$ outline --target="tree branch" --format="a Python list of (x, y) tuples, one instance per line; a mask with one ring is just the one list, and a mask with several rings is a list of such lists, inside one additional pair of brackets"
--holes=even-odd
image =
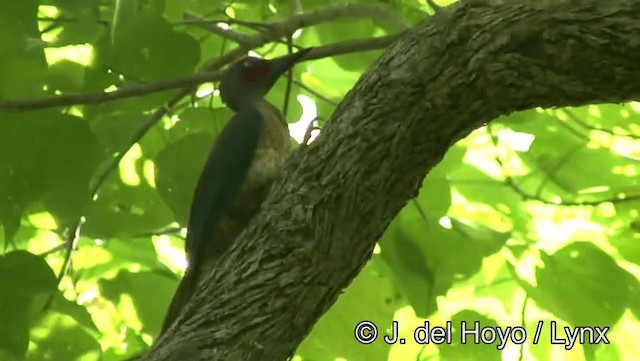
[(7, 111), (32, 111), (45, 108), (83, 104), (97, 104), (137, 96), (146, 95), (157, 92), (188, 86), (192, 86), (211, 81), (219, 80), (222, 71), (212, 71), (199, 73), (183, 77), (157, 81), (149, 84), (134, 85), (130, 85), (111, 92), (97, 92), (73, 94), (68, 94), (60, 96), (53, 96), (36, 99), (28, 99), (0, 100), (0, 110)]
[(203, 284), (175, 325), (162, 336), (144, 360), (286, 360), (368, 260), (376, 242), (399, 211), (416, 194), (427, 172), (440, 161), (449, 147), (476, 128), (502, 114), (536, 107), (575, 106), (590, 103), (621, 102), (640, 98), (640, 3), (634, 0), (574, 1), (567, 3), (548, 2), (545, 6), (514, 3), (493, 6), (465, 3), (442, 10), (392, 44), (339, 105), (319, 137), (307, 147), (299, 147), (286, 164), (262, 210)]
[[(184, 87), (191, 87), (172, 99), (178, 101), (191, 91), (193, 86), (203, 83), (218, 80), (223, 72), (219, 71), (206, 71), (187, 76), (163, 80), (147, 84), (126, 86), (112, 92), (100, 92), (84, 93), (45, 97), (37, 99), (16, 99), (0, 100), (0, 110), (16, 112), (32, 111), (40, 109), (81, 104), (97, 104), (137, 96), (147, 95), (152, 93)], [(374, 50), (383, 48), (397, 39), (399, 35), (389, 35), (391, 36), (378, 37), (367, 39), (340, 42), (315, 48), (312, 52), (306, 55), (305, 59), (310, 60), (344, 54)], [(219, 60), (218, 63), (226, 62), (230, 58), (234, 58), (241, 48), (236, 48), (218, 59), (226, 59), (223, 61)], [(213, 68), (220, 68), (220, 64)], [(156, 118), (151, 124), (155, 124)], [(228, 57), (227, 54), (234, 54)], [(164, 110), (165, 106), (159, 109)]]
[[(218, 35), (223, 38), (233, 41), (241, 45), (247, 44), (251, 37), (250, 35), (235, 30), (228, 27), (224, 28), (218, 25), (219, 22), (212, 22), (198, 16), (194, 14), (188, 12), (183, 15), (183, 17), (187, 23), (194, 24), (203, 29)], [(221, 22), (221, 23), (226, 24), (232, 21)]]
[[(251, 35), (215, 27), (221, 31), (218, 35), (240, 42), (240, 46), (217, 58), (213, 59), (202, 67), (202, 72), (189, 76), (159, 81), (153, 83), (124, 87), (112, 92), (99, 92), (54, 96), (37, 99), (8, 99), (0, 100), (0, 111), (30, 111), (47, 108), (80, 104), (97, 104), (110, 101), (183, 87), (187, 87), (180, 92), (168, 102), (166, 106), (160, 107), (151, 118), (151, 125), (163, 114), (166, 109), (193, 91), (193, 86), (206, 82), (219, 79), (220, 73), (218, 69), (246, 53), (246, 51), (278, 39), (284, 36), (289, 36), (299, 28), (305, 27), (322, 23), (345, 17), (371, 17), (386, 21), (401, 29), (405, 29), (407, 25), (402, 18), (394, 16), (387, 6), (378, 4), (348, 4), (344, 5), (331, 6), (306, 13), (297, 14), (281, 22), (265, 22), (264, 26), (272, 30), (267, 34), (260, 33)], [(314, 50), (315, 55), (305, 57), (309, 59), (316, 59), (323, 57), (378, 49), (383, 48), (396, 39), (398, 34), (376, 38), (346, 41), (320, 47)], [(198, 16), (191, 14), (185, 14), (189, 19), (194, 20)]]
[[(272, 40), (284, 36), (290, 35), (298, 29), (331, 22), (345, 18), (367, 18), (388, 24), (396, 29), (404, 30), (410, 26), (398, 11), (385, 4), (357, 4), (353, 3), (328, 6), (311, 11), (299, 13), (279, 22), (245, 22), (234, 19), (222, 20), (208, 20), (192, 12), (186, 12), (184, 16), (185, 22), (195, 24), (222, 37), (233, 41), (241, 45), (250, 46), (255, 39), (255, 35), (250, 35), (234, 30), (221, 28), (215, 23), (235, 23), (251, 25), (255, 27), (261, 27), (270, 30), (270, 36)], [(280, 35), (273, 38), (272, 31)]]

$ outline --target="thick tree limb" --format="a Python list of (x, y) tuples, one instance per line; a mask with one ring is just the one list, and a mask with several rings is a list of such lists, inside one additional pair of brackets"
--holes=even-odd
[(427, 172), (439, 162), (449, 147), (474, 129), (500, 115), (534, 107), (566, 106), (640, 99), (640, 2), (633, 0), (601, 0), (537, 6), (510, 3), (493, 7), (483, 0), (442, 10), (391, 45), (379, 61), (363, 76), (338, 107), (316, 142), (293, 153), (261, 213), (243, 234), (177, 323), (160, 339), (145, 360), (286, 360), (318, 320), (369, 259), (373, 246), (405, 203), (414, 196)]

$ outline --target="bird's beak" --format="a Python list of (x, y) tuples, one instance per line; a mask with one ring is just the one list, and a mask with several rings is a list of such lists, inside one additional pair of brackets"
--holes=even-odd
[(271, 59), (268, 61), (270, 65), (270, 71), (268, 75), (268, 84), (270, 84), (270, 87), (273, 86), (279, 77), (292, 68), (294, 64), (310, 51), (313, 48), (304, 48), (294, 53), (279, 57)]

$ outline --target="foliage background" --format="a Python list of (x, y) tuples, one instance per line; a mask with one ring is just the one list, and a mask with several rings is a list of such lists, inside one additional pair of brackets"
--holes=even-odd
[[(296, 360), (640, 360), (640, 283), (639, 202), (640, 102), (617, 105), (593, 105), (568, 109), (534, 109), (495, 120), (452, 147), (443, 162), (428, 175), (419, 196), (405, 207), (381, 240), (370, 262), (297, 350)], [(79, 105), (24, 112), (0, 112), (0, 218), (4, 251), (0, 264), (0, 359), (57, 360), (120, 360), (146, 350), (156, 336), (169, 301), (185, 265), (182, 250), (185, 223), (193, 186), (212, 141), (232, 113), (222, 106), (210, 82), (172, 108), (170, 113), (148, 129), (144, 129), (151, 113), (179, 91), (171, 90), (94, 105)], [(194, 73), (206, 61), (236, 46), (230, 42), (182, 19), (186, 10), (211, 19), (239, 19), (247, 21), (281, 21), (299, 10), (310, 11), (327, 5), (321, 1), (242, 1), (196, 0), (78, 1), (0, 0), (0, 99), (28, 99), (115, 89)], [(326, 119), (362, 73), (382, 52), (378, 50), (308, 61), (295, 68), (287, 116), (297, 143), (315, 115)], [(424, 0), (378, 1), (389, 10), (387, 16), (355, 16), (307, 28), (295, 34), (294, 44), (306, 47), (398, 33), (398, 23), (414, 24), (434, 13)], [(390, 329), (392, 320), (399, 321), (400, 337), (411, 338), (413, 329), (426, 321), (443, 326), (447, 320), (481, 321), (482, 325), (524, 326), (529, 336), (524, 346), (510, 344), (500, 352), (495, 345), (415, 345), (387, 345), (379, 339)], [(567, 351), (563, 345), (550, 345), (548, 327), (537, 345), (530, 342), (539, 321), (557, 321), (559, 326), (611, 326), (610, 345), (578, 345)], [(380, 338), (368, 346), (354, 341), (354, 326), (364, 319), (380, 325)], [(286, 53), (288, 46), (274, 42), (254, 50), (266, 58)], [(287, 83), (282, 79), (268, 96), (276, 104), (283, 104)], [(113, 170), (109, 166), (119, 156), (123, 157)], [(251, 32), (244, 27), (235, 25), (231, 28)], [(73, 237), (80, 221), (80, 235)]]

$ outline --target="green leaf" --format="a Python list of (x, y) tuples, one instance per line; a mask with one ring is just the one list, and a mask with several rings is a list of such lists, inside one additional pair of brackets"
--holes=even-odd
[(629, 294), (628, 301), (629, 299), (628, 306), (629, 310), (631, 311), (636, 318), (640, 319), (640, 281), (635, 277), (626, 271), (626, 280), (628, 287)]
[(160, 152), (155, 160), (156, 164), (156, 181), (158, 192), (173, 213), (178, 223), (185, 225), (187, 224), (191, 202), (196, 183), (204, 165), (207, 156), (211, 149), (212, 137), (202, 134), (194, 134), (185, 137), (170, 145)]
[(177, 222), (186, 226), (188, 218), (191, 202), (196, 183), (215, 140), (215, 136), (221, 131), (228, 120), (233, 116), (233, 112), (226, 108), (189, 108), (180, 114), (180, 121), (169, 130), (168, 137), (173, 142), (157, 153), (155, 160), (155, 179), (159, 194), (173, 213)]
[(122, 337), (123, 337), (122, 342), (126, 347), (123, 351), (122, 347), (109, 347), (103, 354), (104, 358), (100, 361), (123, 361), (121, 360), (130, 361), (137, 360), (140, 356), (149, 350), (149, 346), (142, 334), (136, 332), (132, 329), (127, 327), (124, 331)]
[(44, 294), (56, 292), (57, 280), (53, 271), (43, 259), (25, 251), (13, 251), (0, 258), (0, 307), (2, 311), (0, 315), (0, 350), (20, 360), (27, 350), (29, 339), (29, 329), (32, 307), (35, 297)]
[(110, 30), (112, 43), (116, 42), (115, 38), (123, 38), (126, 34), (121, 35), (130, 23), (134, 21), (135, 17), (140, 11), (140, 0), (115, 0), (114, 10)]
[(51, 311), (71, 317), (74, 321), (86, 331), (96, 338), (100, 337), (100, 332), (93, 320), (87, 308), (75, 302), (66, 299), (61, 292), (57, 292), (53, 304)]
[(5, 165), (0, 173), (0, 198), (8, 200), (0, 203), (0, 213), (3, 217), (2, 221), (10, 225), (15, 221), (11, 218), (22, 213), (36, 201), (41, 201), (61, 224), (75, 221), (84, 211), (91, 200), (89, 182), (103, 155), (95, 137), (85, 122), (78, 118), (49, 111), (42, 111), (19, 115), (13, 114), (0, 114), (0, 164)]
[[(613, 197), (630, 186), (629, 178), (616, 176), (620, 169), (626, 168), (627, 172), (640, 171), (640, 167), (634, 160), (623, 157), (603, 144), (598, 147), (588, 144), (591, 140), (588, 128), (583, 125), (576, 127), (571, 123), (577, 120), (588, 124), (588, 118), (575, 117), (573, 108), (562, 111), (548, 110), (544, 112), (530, 111), (524, 113), (530, 118), (530, 122), (504, 123), (513, 130), (534, 135), (535, 139), (528, 152), (520, 152), (519, 156), (524, 163), (537, 172), (514, 178), (518, 184), (529, 184), (523, 189), (530, 194), (540, 194), (540, 198), (547, 199), (557, 196), (567, 200), (582, 199), (605, 199)], [(573, 115), (560, 117), (560, 113), (568, 112)], [(537, 188), (543, 185), (541, 193)], [(566, 129), (571, 126), (572, 132)]]
[[(107, 280), (105, 279), (99, 282), (102, 295), (117, 305), (120, 304), (121, 296), (126, 294), (132, 298), (136, 313), (142, 323), (143, 327), (142, 331), (154, 335), (159, 333), (167, 309), (173, 293), (177, 284), (176, 280), (160, 274), (149, 272), (132, 273), (127, 271), (121, 271), (116, 278)], [(127, 312), (122, 309), (121, 312)]]
[[(105, 278), (111, 278), (117, 271), (130, 269), (132, 267), (138, 268), (144, 270), (154, 270), (165, 272), (169, 275), (173, 275), (158, 259), (154, 246), (149, 237), (142, 237), (137, 239), (130, 238), (123, 240), (116, 238), (111, 238), (105, 241), (102, 246), (96, 245), (85, 245), (85, 242), (76, 252), (75, 256), (82, 258), (84, 262), (79, 265), (76, 265), (77, 273), (83, 281), (93, 281)], [(108, 252), (108, 257), (104, 257), (105, 251)]]
[(541, 252), (541, 257), (545, 267), (537, 269), (536, 274), (538, 293), (534, 298), (541, 306), (575, 326), (597, 326), (601, 327), (614, 325), (620, 318), (626, 307), (629, 299), (629, 290), (626, 272), (619, 267), (611, 257), (590, 242), (574, 242), (551, 255)]
[(29, 298), (21, 296), (16, 296), (11, 298), (0, 297), (0, 305), (3, 311), (0, 315), (0, 357), (4, 354), (9, 355), (16, 359), (23, 359), (28, 347), (29, 341), (29, 321), (30, 312), (33, 300)]
[(187, 135), (202, 133), (208, 135), (213, 139), (222, 129), (228, 121), (233, 117), (234, 113), (229, 109), (225, 107), (211, 108), (200, 107), (198, 108), (188, 108), (179, 114), (180, 120), (173, 127), (169, 129), (169, 137), (173, 140), (177, 140)]
[[(161, 79), (191, 73), (200, 59), (200, 46), (194, 38), (184, 33), (176, 32), (170, 24), (158, 14), (150, 12), (140, 13), (121, 29), (120, 34), (115, 34), (113, 51), (108, 62), (121, 73), (133, 79), (150, 80)], [(130, 34), (137, 34), (131, 37)]]
[(49, 45), (55, 47), (61, 47), (71, 45), (79, 45), (92, 43), (105, 33), (107, 26), (100, 22), (100, 13), (98, 4), (91, 4), (94, 6), (82, 6), (87, 4), (75, 4), (76, 7), (63, 10), (59, 15), (58, 19), (67, 19), (58, 21), (64, 24), (60, 31)]
[(441, 216), (446, 214), (451, 204), (451, 185), (448, 178), (448, 174), (456, 169), (461, 165), (466, 149), (458, 146), (454, 146), (448, 151), (443, 159), (434, 169), (430, 171), (423, 182), (419, 195), (415, 201), (420, 205), (421, 211), (432, 216)]
[[(477, 360), (481, 361), (502, 360), (501, 351), (497, 349), (497, 345), (500, 343), (498, 338), (493, 344), (480, 341), (476, 343), (473, 335), (466, 333), (465, 343), (462, 343), (461, 326), (463, 321), (466, 323), (465, 330), (473, 329), (478, 321), (478, 330), (487, 327), (495, 330), (498, 326), (497, 322), (493, 319), (472, 310), (463, 310), (454, 315), (451, 319), (453, 330), (452, 342), (443, 344), (439, 346), (442, 361), (455, 361), (459, 360), (472, 361)], [(491, 334), (488, 331), (487, 335)]]
[(624, 259), (637, 265), (640, 265), (640, 243), (635, 235), (638, 232), (634, 229), (625, 229), (621, 234), (613, 235), (609, 238), (611, 243), (617, 250)]
[(135, 185), (127, 185), (112, 179), (106, 183), (96, 201), (92, 202), (86, 216), (87, 220), (83, 228), (84, 235), (101, 239), (131, 236), (152, 232), (164, 228), (173, 221), (173, 217), (167, 208), (155, 189), (145, 182)]
[(394, 275), (394, 284), (410, 302), (418, 316), (425, 318), (437, 310), (435, 300), (437, 296), (446, 294), (455, 282), (469, 278), (481, 269), (483, 259), (501, 249), (510, 235), (498, 232), (478, 224), (468, 225), (451, 218), (452, 228), (448, 229), (438, 224), (439, 217), (429, 216), (425, 218), (415, 212), (409, 212), (410, 207), (406, 207), (389, 228), (380, 242), (381, 256), (388, 264)]
[[(335, 304), (314, 327), (310, 334), (295, 352), (305, 360), (334, 360), (340, 358), (348, 360), (386, 361), (390, 346), (381, 340), (383, 336), (391, 326), (395, 309), (392, 301), (395, 297), (392, 289), (387, 280), (375, 272), (371, 264), (368, 264), (338, 299)], [(357, 324), (365, 320), (375, 323), (379, 329), (378, 340), (368, 345), (361, 344), (355, 341), (353, 334)], [(363, 300), (366, 300), (367, 307), (363, 307)]]
[(40, 257), (25, 251), (20, 250), (8, 253), (0, 258), (0, 297), (6, 298), (19, 297), (32, 298), (41, 294), (55, 292), (57, 285), (57, 279), (53, 271), (45, 261)]
[(117, 113), (100, 112), (90, 117), (89, 122), (92, 129), (95, 133), (102, 146), (106, 149), (109, 154), (113, 154), (120, 153), (127, 150), (130, 145), (134, 135), (145, 125), (149, 118), (139, 112), (130, 112), (126, 111)]
[(382, 259), (386, 262), (390, 271), (390, 277), (394, 285), (410, 303), (419, 317), (426, 317), (437, 311), (437, 306), (435, 301), (436, 295), (434, 291), (435, 276), (431, 266), (425, 258), (422, 253), (421, 247), (417, 244), (415, 239), (410, 236), (399, 226), (395, 226), (387, 231), (380, 243)]
[(50, 66), (47, 76), (47, 83), (52, 91), (59, 91), (63, 93), (70, 93), (79, 92), (83, 89), (84, 81), (84, 74), (85, 68), (78, 63), (66, 60), (62, 60)]
[[(363, 19), (359, 20), (339, 20), (335, 22), (316, 25), (312, 30), (316, 32), (321, 43), (328, 44), (356, 39), (364, 39), (371, 38), (377, 30), (380, 31), (370, 19)], [(373, 51), (354, 54), (347, 54), (334, 57), (332, 58), (339, 66), (348, 71), (362, 71), (370, 66), (380, 55), (382, 51)], [(384, 33), (379, 35), (385, 35)]]
[(47, 360), (81, 360), (95, 361), (99, 360), (102, 353), (100, 345), (98, 341), (82, 327), (69, 317), (55, 313), (50, 313), (37, 324), (34, 328), (31, 341), (33, 342), (34, 347), (30, 349), (26, 359), (30, 361)]
[(15, 98), (27, 98), (42, 95), (43, 79), (47, 69), (47, 65), (44, 54), (44, 45), (38, 27), (37, 18), (38, 2), (34, 0), (26, 0), (22, 1), (0, 1), (0, 99)]

